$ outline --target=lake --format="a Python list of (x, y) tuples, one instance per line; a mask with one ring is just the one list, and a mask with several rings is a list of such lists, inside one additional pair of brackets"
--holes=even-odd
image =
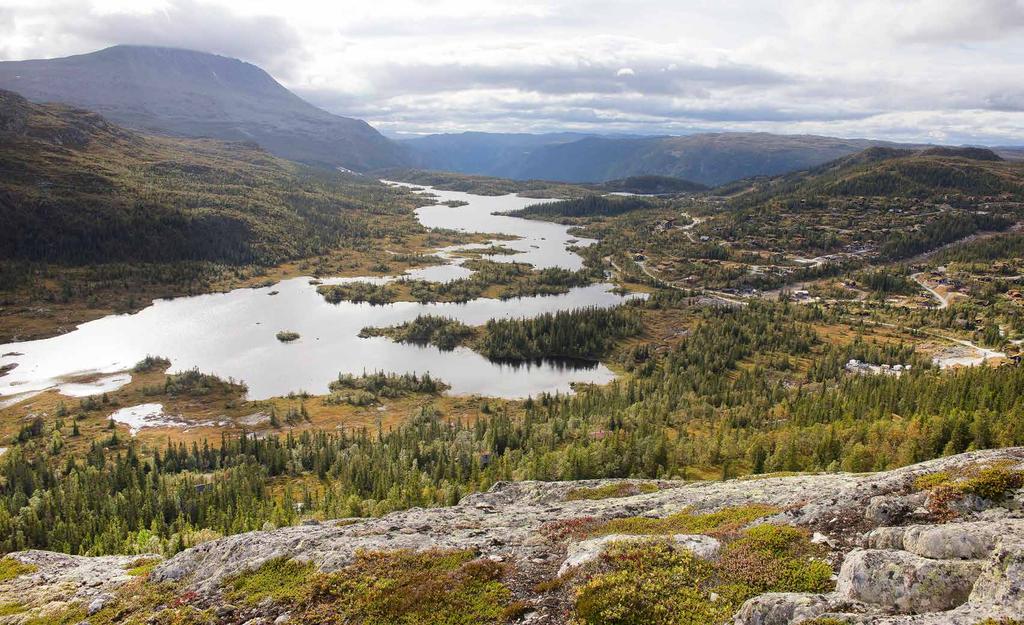
[[(247, 383), (249, 399), (262, 399), (300, 391), (322, 394), (339, 373), (385, 372), (430, 374), (451, 385), (450, 393), (520, 398), (546, 392), (568, 392), (574, 382), (608, 383), (615, 375), (602, 364), (548, 361), (521, 365), (493, 362), (464, 347), (446, 352), (433, 347), (394, 343), (385, 337), (358, 338), (362, 327), (400, 324), (422, 314), (444, 315), (475, 326), (494, 318), (526, 317), (585, 306), (611, 307), (630, 298), (610, 292), (611, 284), (599, 284), (573, 289), (566, 294), (501, 300), (482, 298), (463, 303), (424, 304), (405, 302), (382, 305), (326, 302), (307, 277), (286, 280), (267, 287), (157, 301), (135, 314), (113, 315), (83, 324), (70, 333), (48, 339), (0, 345), (0, 366), (16, 362), (18, 366), (0, 380), (0, 405), (26, 393), (59, 386), (64, 393), (77, 396), (118, 388), (131, 378), (122, 372), (148, 354), (168, 357), (174, 372), (193, 368)], [(465, 207), (429, 206), (417, 209), (417, 218), (427, 227), (512, 235), (519, 239), (495, 242), (523, 253), (488, 257), (500, 262), (528, 262), (538, 267), (580, 268), (583, 260), (567, 248), (577, 240), (561, 225), (495, 215), (541, 201), (509, 195), (494, 197), (426, 188), (441, 201), (465, 201)], [(471, 273), (446, 249), (439, 254), (448, 264), (409, 271), (406, 275), (426, 280), (452, 280)], [(285, 328), (302, 336), (292, 343), (281, 343), (274, 335)], [(358, 280), (325, 278), (324, 283)], [(574, 243), (581, 247), (593, 242), (586, 239)]]

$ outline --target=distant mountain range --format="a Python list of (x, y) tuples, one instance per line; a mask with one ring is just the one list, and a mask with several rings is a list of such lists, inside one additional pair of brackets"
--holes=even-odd
[(813, 167), (874, 146), (911, 147), (890, 142), (805, 135), (780, 135), (765, 133), (706, 133), (675, 137), (614, 137), (565, 133), (540, 135), (464, 133), (426, 136), (402, 142), (411, 149), (417, 167), (520, 179), (544, 179), (571, 182), (600, 182), (643, 175), (669, 176), (711, 186), (753, 176), (776, 175)]
[[(408, 167), (514, 179), (593, 183), (651, 175), (671, 177), (711, 187), (752, 176), (772, 176), (814, 167), (873, 146), (920, 147), (873, 140), (760, 133), (707, 133), (673, 137), (656, 137), (575, 133), (526, 134), (484, 133), (439, 134), (398, 141), (389, 140), (363, 121), (328, 113), (297, 96), (260, 68), (240, 60), (189, 50), (140, 46), (117, 46), (87, 54), (55, 59), (0, 62), (0, 88), (19, 93), (34, 102), (57, 102), (97, 112), (119, 125), (152, 133), (253, 142), (275, 155), (314, 166), (362, 171)], [(1020, 147), (996, 149), (1005, 158), (1023, 158), (1024, 152)]]
[(58, 102), (98, 112), (115, 123), (135, 129), (187, 137), (203, 137), (254, 142), (275, 155), (306, 164), (359, 171), (407, 164), (405, 151), (363, 121), (331, 114), (299, 98), (260, 68), (235, 59), (189, 50), (138, 46), (116, 46), (88, 54), (55, 59), (0, 62), (0, 88), (14, 91), (35, 102)]

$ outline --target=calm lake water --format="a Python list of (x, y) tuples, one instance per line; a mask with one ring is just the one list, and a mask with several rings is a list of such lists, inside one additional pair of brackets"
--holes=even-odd
[[(572, 382), (608, 383), (614, 376), (604, 365), (554, 362), (516, 366), (492, 362), (464, 347), (446, 353), (433, 347), (394, 343), (383, 337), (360, 339), (358, 333), (364, 326), (385, 326), (405, 322), (421, 314), (445, 315), (475, 326), (493, 318), (525, 317), (584, 306), (614, 306), (626, 298), (610, 292), (608, 283), (579, 288), (562, 295), (499, 300), (479, 299), (461, 304), (421, 304), (404, 302), (381, 306), (325, 302), (307, 278), (295, 278), (270, 287), (157, 301), (136, 314), (110, 316), (84, 324), (68, 334), (43, 340), (0, 345), (0, 364), (18, 363), (16, 369), (0, 379), (0, 405), (19, 394), (57, 386), (77, 395), (110, 390), (127, 382), (127, 375), (97, 375), (94, 382), (68, 381), (72, 376), (119, 373), (150, 353), (170, 358), (174, 372), (193, 368), (246, 382), (250, 399), (262, 399), (301, 390), (321, 394), (338, 374), (378, 371), (428, 373), (449, 383), (454, 394), (479, 394), (518, 398), (545, 392), (568, 391)], [(417, 209), (418, 219), (427, 227), (514, 235), (522, 238), (498, 243), (523, 253), (492, 257), (495, 261), (532, 263), (539, 268), (557, 266), (576, 270), (583, 265), (579, 256), (566, 249), (575, 240), (564, 226), (497, 215), (493, 212), (513, 210), (540, 201), (512, 196), (491, 197), (428, 189), (442, 201), (457, 200), (470, 203), (461, 207), (431, 206)], [(471, 273), (443, 251), (439, 254), (451, 264), (409, 271), (408, 276), (431, 280), (451, 280)], [(300, 340), (282, 344), (274, 335), (284, 329), (300, 332)], [(325, 284), (352, 279), (324, 279)], [(575, 245), (584, 246), (593, 242), (581, 239)]]

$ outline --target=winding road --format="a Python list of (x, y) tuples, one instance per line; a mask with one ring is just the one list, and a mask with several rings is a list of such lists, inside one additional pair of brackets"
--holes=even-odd
[(910, 275), (911, 279), (920, 286), (927, 291), (939, 302), (938, 309), (943, 309), (947, 308), (949, 304), (949, 300), (926, 283), (922, 277), (924, 272), (920, 272)]

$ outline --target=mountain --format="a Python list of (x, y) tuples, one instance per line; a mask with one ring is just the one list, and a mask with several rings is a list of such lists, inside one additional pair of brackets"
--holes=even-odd
[(98, 112), (117, 124), (150, 132), (189, 137), (209, 137), (234, 141), (253, 141), (276, 156), (312, 165), (358, 171), (407, 164), (404, 150), (363, 121), (334, 115), (314, 106), (293, 94), (259, 67), (231, 58), (188, 50), (139, 46), (117, 46), (87, 54), (55, 59), (0, 62), (0, 88), (12, 90), (35, 102), (58, 102)]
[(419, 166), (437, 170), (503, 177), (511, 177), (507, 174), (523, 167), (530, 154), (535, 150), (544, 146), (566, 144), (591, 136), (579, 133), (553, 133), (543, 134), (466, 132), (455, 134), (435, 134), (402, 141), (402, 145), (409, 149), (414, 162)]
[(207, 139), (188, 139), (146, 135), (114, 125), (96, 113), (54, 104), (34, 105), (16, 93), (0, 90), (0, 224), (0, 259), (72, 263), (199, 260), (268, 264), (316, 253), (345, 242), (363, 239), (399, 224), (398, 214), (411, 214), (401, 193), (368, 179), (305, 166), (273, 156), (252, 143), (230, 143)]
[(434, 135), (404, 142), (413, 152), (420, 167), (520, 179), (541, 179), (571, 182), (600, 182), (643, 175), (669, 176), (711, 186), (753, 176), (781, 174), (816, 166), (875, 145), (897, 146), (887, 142), (806, 135), (777, 135), (766, 133), (709, 133), (675, 137), (629, 137), (572, 135), (495, 135), (484, 133), (466, 133), (461, 135)]
[(608, 181), (594, 186), (599, 190), (610, 192), (641, 194), (652, 194), (656, 195), (699, 192), (709, 190), (706, 185), (668, 176), (650, 175), (642, 175)]
[[(772, 199), (791, 202), (813, 198), (874, 197), (935, 198), (939, 196), (988, 196), (1007, 195), (1024, 199), (1024, 165), (1018, 161), (1007, 161), (991, 150), (980, 148), (962, 148), (932, 147), (919, 150), (873, 147), (807, 170), (767, 179), (738, 181), (731, 187), (743, 191), (731, 199), (734, 205), (748, 205)], [(733, 189), (722, 187), (718, 192), (728, 192)]]

